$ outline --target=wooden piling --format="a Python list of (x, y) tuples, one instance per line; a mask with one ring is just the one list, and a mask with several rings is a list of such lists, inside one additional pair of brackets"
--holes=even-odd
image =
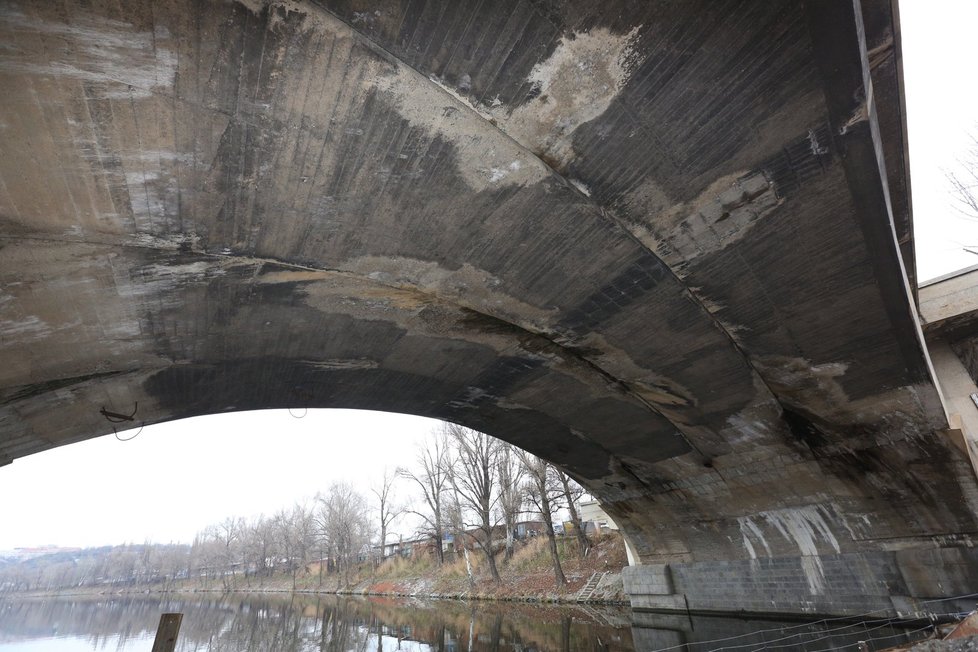
[(164, 613), (161, 616), (153, 647), (151, 652), (174, 652), (178, 635), (182, 620), (182, 613)]

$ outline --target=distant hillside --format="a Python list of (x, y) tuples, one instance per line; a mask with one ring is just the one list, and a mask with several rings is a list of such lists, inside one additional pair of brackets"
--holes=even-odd
[(113, 584), (155, 583), (187, 573), (186, 562), (190, 555), (190, 546), (169, 544), (137, 544), (81, 549), (56, 548), (42, 549), (24, 549), (0, 552), (0, 592), (43, 590), (59, 590), (67, 588)]

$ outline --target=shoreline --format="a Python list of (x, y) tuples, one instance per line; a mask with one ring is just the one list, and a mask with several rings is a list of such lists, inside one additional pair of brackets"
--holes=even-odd
[(513, 556), (502, 564), (498, 582), (490, 578), (481, 559), (475, 558), (470, 568), (460, 558), (439, 563), (428, 557), (395, 557), (377, 565), (365, 564), (339, 572), (329, 572), (317, 562), (308, 562), (296, 569), (267, 572), (210, 572), (180, 579), (163, 579), (141, 582), (134, 577), (118, 582), (65, 587), (49, 586), (20, 587), (0, 596), (139, 595), (154, 593), (208, 594), (331, 595), (476, 601), (496, 601), (506, 603), (602, 605), (631, 608), (631, 601), (624, 591), (622, 569), (628, 565), (623, 544), (616, 532), (595, 539), (587, 555), (562, 554), (565, 583), (557, 587), (548, 552), (542, 540), (534, 540), (517, 548)]
[(0, 593), (0, 600), (11, 597), (25, 599), (80, 597), (113, 597), (161, 595), (198, 595), (202, 594), (223, 595), (290, 595), (356, 597), (377, 597), (426, 600), (449, 600), (463, 602), (497, 602), (531, 604), (599, 606), (631, 608), (628, 598), (593, 598), (578, 600), (575, 594), (544, 594), (496, 595), (480, 592), (425, 593), (398, 591), (372, 591), (368, 589), (316, 589), (263, 587), (205, 588), (189, 588), (185, 587), (157, 588), (134, 587), (120, 590), (87, 590), (14, 592)]

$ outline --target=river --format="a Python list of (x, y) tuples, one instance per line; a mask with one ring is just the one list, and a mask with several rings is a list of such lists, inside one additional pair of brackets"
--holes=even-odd
[(578, 651), (599, 652), (745, 650), (765, 649), (781, 651), (854, 650), (860, 641), (869, 641), (870, 649), (880, 649), (923, 636), (924, 632), (878, 623), (855, 624), (842, 621), (808, 623), (635, 613), (622, 608), (495, 603), (297, 595), (162, 598), (158, 596), (22, 599), (0, 598), (0, 652), (150, 652), (161, 612), (184, 613), (177, 649), (184, 652), (301, 651), (338, 652), (484, 652)]

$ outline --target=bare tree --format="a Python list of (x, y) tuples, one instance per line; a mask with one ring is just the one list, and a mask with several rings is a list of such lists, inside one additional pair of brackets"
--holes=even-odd
[[(295, 534), (295, 552), (297, 559), (297, 566), (305, 570), (307, 563), (310, 559), (310, 553), (314, 548), (317, 529), (314, 511), (314, 507), (307, 502), (296, 502), (292, 510), (293, 530)], [(293, 577), (293, 588), (295, 588), (295, 571)]]
[(523, 480), (524, 466), (516, 453), (517, 449), (505, 442), (500, 442), (497, 464), (499, 484), (499, 506), (505, 528), (505, 552), (504, 559), (508, 561), (513, 557), (515, 531), (516, 523), (524, 503), (524, 496), (520, 486)]
[(552, 466), (547, 462), (524, 451), (518, 451), (518, 455), (526, 470), (529, 480), (523, 488), (528, 499), (535, 505), (543, 520), (552, 562), (557, 588), (563, 587), (567, 582), (561, 566), (558, 552), (553, 524), (553, 517), (559, 506), (557, 501), (559, 497), (563, 495), (563, 489)]
[(223, 577), (224, 550), (221, 540), (221, 536), (216, 526), (212, 525), (205, 528), (195, 539), (193, 546), (193, 554), (198, 566), (198, 573), (202, 574), (205, 580), (215, 577)]
[(478, 535), (474, 537), (484, 554), (493, 581), (499, 582), (500, 578), (494, 555), (493, 530), (494, 524), (492, 516), (498, 500), (497, 474), (500, 442), (486, 434), (454, 424), (445, 424), (445, 431), (454, 448), (453, 462), (449, 468), (449, 478), (463, 508), (475, 515), (475, 524)]
[(590, 547), (590, 543), (584, 530), (584, 525), (579, 516), (576, 505), (577, 501), (580, 499), (584, 492), (582, 487), (561, 470), (554, 468), (555, 473), (562, 487), (566, 503), (575, 532), (581, 557), (586, 556)]
[[(204, 542), (203, 533), (198, 532), (193, 539), (188, 557), (188, 561), (186, 570), (188, 579), (201, 576), (201, 568), (206, 565), (203, 560)], [(100, 571), (96, 570), (96, 575), (100, 575)]]
[(272, 518), (275, 545), (279, 555), (276, 561), (284, 563), (286, 570), (292, 573), (293, 579), (295, 585), (296, 565), (296, 545), (295, 536), (292, 530), (292, 523), (291, 514), (284, 508), (277, 511)]
[(969, 217), (978, 218), (978, 136), (973, 134), (970, 136), (971, 142), (968, 150), (963, 158), (959, 160), (959, 170), (947, 172), (946, 176), (952, 187), (952, 195), (958, 203), (959, 210)]
[(445, 518), (447, 525), (452, 531), (456, 555), (460, 546), (465, 564), (470, 591), (475, 585), (473, 569), (470, 557), (463, 516), (463, 511), (458, 490), (454, 483), (451, 483), (450, 498), (447, 502)]
[(337, 482), (332, 485), (326, 494), (317, 495), (317, 506), (316, 523), (326, 543), (326, 548), (337, 567), (343, 574), (344, 584), (349, 584), (350, 578), (349, 571), (356, 562), (359, 552), (370, 543), (370, 527), (369, 510), (366, 499), (348, 483)]
[(273, 518), (273, 526), (275, 534), (275, 541), (281, 556), (285, 562), (287, 570), (291, 573), (293, 588), (296, 589), (298, 572), (305, 567), (313, 542), (315, 523), (312, 510), (308, 505), (297, 503), (290, 509), (280, 509)]
[(181, 545), (171, 545), (162, 546), (153, 546), (157, 548), (158, 566), (165, 586), (164, 590), (168, 590), (170, 583), (177, 579), (182, 575), (187, 563), (187, 559), (189, 555), (189, 547)]
[(379, 521), (380, 527), (379, 550), (378, 561), (382, 562), (384, 558), (388, 529), (390, 525), (400, 517), (405, 509), (396, 503), (393, 488), (394, 482), (397, 477), (397, 473), (389, 473), (385, 467), (380, 487), (371, 488), (371, 491), (377, 499)]
[(244, 556), (247, 565), (251, 567), (259, 578), (260, 583), (263, 582), (263, 578), (270, 575), (274, 561), (276, 550), (275, 532), (272, 520), (260, 515), (245, 528), (244, 545)]
[(444, 562), (443, 543), (445, 526), (443, 511), (443, 498), (448, 482), (448, 449), (446, 436), (442, 433), (430, 439), (420, 450), (418, 456), (418, 471), (401, 468), (397, 469), (399, 475), (414, 482), (421, 491), (426, 510), (422, 511), (408, 509), (406, 511), (419, 517), (424, 521), (426, 529), (435, 541), (436, 556), (440, 565)]
[(233, 581), (236, 566), (240, 558), (240, 546), (244, 525), (243, 519), (236, 517), (228, 517), (215, 525), (214, 533), (222, 548), (222, 580), (225, 590), (229, 590)]

